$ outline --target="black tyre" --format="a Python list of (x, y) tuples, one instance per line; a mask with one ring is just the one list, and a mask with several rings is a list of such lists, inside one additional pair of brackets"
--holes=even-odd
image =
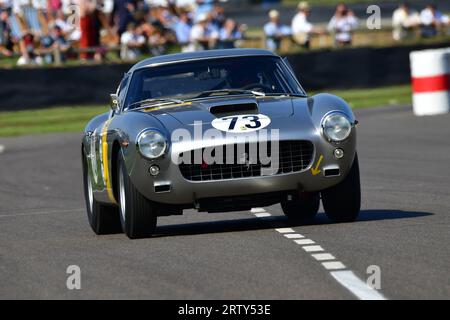
[(130, 239), (134, 239), (150, 237), (154, 233), (157, 222), (157, 205), (144, 197), (134, 186), (129, 177), (125, 167), (123, 159), (119, 152), (117, 168), (118, 186), (118, 198), (120, 210), (120, 219), (123, 231)]
[(360, 179), (358, 158), (356, 154), (350, 171), (345, 179), (337, 185), (326, 190), (322, 191), (322, 201), (326, 215), (332, 220), (336, 222), (351, 222), (356, 220), (359, 214), (361, 202)]
[(282, 202), (281, 205), (284, 213), (291, 221), (296, 222), (310, 221), (314, 219), (318, 211), (320, 203), (320, 197), (319, 193), (309, 193), (307, 194), (303, 194), (299, 199), (290, 201)]
[(89, 174), (86, 157), (84, 153), (82, 166), (83, 170), (83, 177), (84, 193), (89, 223), (93, 231), (98, 235), (121, 233), (122, 231), (121, 227), (118, 207), (110, 205), (103, 204), (96, 201), (93, 195), (92, 180)]

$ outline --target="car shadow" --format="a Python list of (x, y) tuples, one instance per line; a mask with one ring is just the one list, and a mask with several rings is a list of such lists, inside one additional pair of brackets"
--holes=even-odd
[[(261, 218), (252, 217), (241, 219), (203, 222), (182, 224), (158, 226), (155, 233), (154, 237), (162, 237), (207, 234), (233, 232), (248, 231), (270, 229), (286, 227), (294, 227), (312, 225), (318, 225), (335, 224), (322, 213), (319, 213), (313, 221), (305, 223), (292, 223), (284, 216), (273, 216)], [(353, 223), (373, 221), (400, 219), (409, 219), (433, 215), (434, 213), (396, 210), (362, 210), (357, 220)]]

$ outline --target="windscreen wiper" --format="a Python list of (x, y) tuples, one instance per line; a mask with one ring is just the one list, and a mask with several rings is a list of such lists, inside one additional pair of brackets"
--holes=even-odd
[(265, 93), (256, 91), (240, 89), (217, 89), (219, 90), (214, 90), (204, 91), (198, 95), (193, 98), (201, 98), (208, 97), (214, 95), (223, 93), (224, 94), (232, 94), (236, 93), (241, 94), (251, 94), (257, 96), (265, 96)]
[(128, 109), (132, 108), (137, 105), (142, 106), (148, 107), (150, 105), (154, 103), (158, 103), (162, 104), (167, 103), (173, 103), (180, 104), (184, 102), (183, 100), (168, 98), (154, 98), (150, 99), (146, 99), (135, 102), (129, 105), (128, 104)]

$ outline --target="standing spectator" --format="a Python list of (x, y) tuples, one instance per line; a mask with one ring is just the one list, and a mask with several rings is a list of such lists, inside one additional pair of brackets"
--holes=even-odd
[(120, 40), (121, 46), (121, 50), (120, 55), (122, 60), (132, 61), (137, 59), (142, 53), (142, 49), (145, 44), (146, 39), (140, 32), (134, 23), (130, 23), (126, 32), (123, 33)]
[(420, 19), (418, 13), (410, 9), (408, 3), (403, 3), (394, 11), (392, 19), (393, 33), (393, 39), (397, 41), (402, 40), (406, 38), (411, 34), (414, 29), (420, 25)]
[(80, 28), (81, 32), (80, 47), (81, 51), (80, 56), (81, 60), (85, 60), (92, 59), (96, 57), (95, 52), (90, 51), (94, 48), (99, 46), (99, 25), (97, 17), (97, 12), (96, 5), (95, 1), (91, 0), (79, 0), (80, 12)]
[(232, 19), (227, 19), (222, 27), (219, 32), (219, 41), (217, 45), (218, 50), (219, 49), (227, 49), (234, 48), (235, 46), (235, 41), (241, 39), (242, 37), (242, 33), (239, 27), (236, 22)]
[(328, 30), (334, 34), (335, 45), (340, 47), (352, 45), (352, 31), (357, 28), (358, 23), (357, 19), (354, 15), (353, 11), (349, 10), (345, 4), (339, 4), (336, 9), (335, 13), (328, 25)]
[(307, 49), (311, 48), (310, 47), (310, 43), (311, 35), (316, 34), (320, 34), (323, 32), (318, 28), (314, 27), (313, 24), (308, 21), (308, 18), (310, 14), (310, 8), (309, 3), (305, 1), (301, 1), (298, 5), (298, 12), (293, 18), (291, 26), (293, 38), (296, 43)]
[(432, 37), (436, 36), (441, 28), (450, 23), (449, 17), (444, 15), (439, 11), (435, 5), (429, 5), (420, 13), (421, 31), (421, 35), (425, 38)]
[(123, 32), (125, 32), (129, 23), (133, 21), (133, 17), (132, 13), (136, 10), (135, 3), (131, 0), (114, 0), (113, 9), (110, 17), (111, 21), (111, 25), (117, 26), (117, 35), (119, 40)]
[(270, 50), (275, 51), (280, 48), (281, 41), (283, 36), (288, 36), (291, 32), (290, 27), (280, 24), (279, 13), (277, 10), (271, 10), (269, 13), (269, 22), (265, 24), (264, 28), (264, 32), (266, 37), (266, 47)]
[(47, 8), (47, 12), (51, 15), (52, 18), (56, 17), (58, 10), (59, 12), (62, 8), (62, 1), (60, 0), (48, 0)]

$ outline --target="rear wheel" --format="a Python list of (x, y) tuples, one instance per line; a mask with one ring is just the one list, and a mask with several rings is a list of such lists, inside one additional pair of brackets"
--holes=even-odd
[(337, 185), (323, 191), (322, 192), (322, 201), (326, 215), (332, 220), (336, 222), (351, 222), (356, 220), (359, 214), (361, 202), (360, 181), (358, 158), (356, 154), (350, 171), (345, 179)]
[(284, 213), (291, 221), (300, 222), (305, 221), (309, 221), (313, 220), (317, 213), (319, 208), (320, 202), (320, 197), (319, 193), (313, 192), (315, 193), (305, 193), (301, 195), (299, 199), (295, 200), (282, 202), (281, 205)]
[(119, 152), (118, 159), (117, 172), (118, 182), (118, 190), (120, 209), (120, 219), (123, 231), (130, 239), (134, 239), (150, 237), (154, 233), (157, 222), (157, 205), (145, 198), (134, 186), (127, 173), (123, 159), (121, 154)]
[(118, 233), (122, 232), (121, 228), (119, 214), (119, 208), (109, 205), (102, 204), (95, 200), (93, 192), (92, 178), (89, 173), (86, 156), (87, 155), (83, 154), (83, 182), (85, 199), (89, 223), (92, 229), (96, 234), (101, 235)]

